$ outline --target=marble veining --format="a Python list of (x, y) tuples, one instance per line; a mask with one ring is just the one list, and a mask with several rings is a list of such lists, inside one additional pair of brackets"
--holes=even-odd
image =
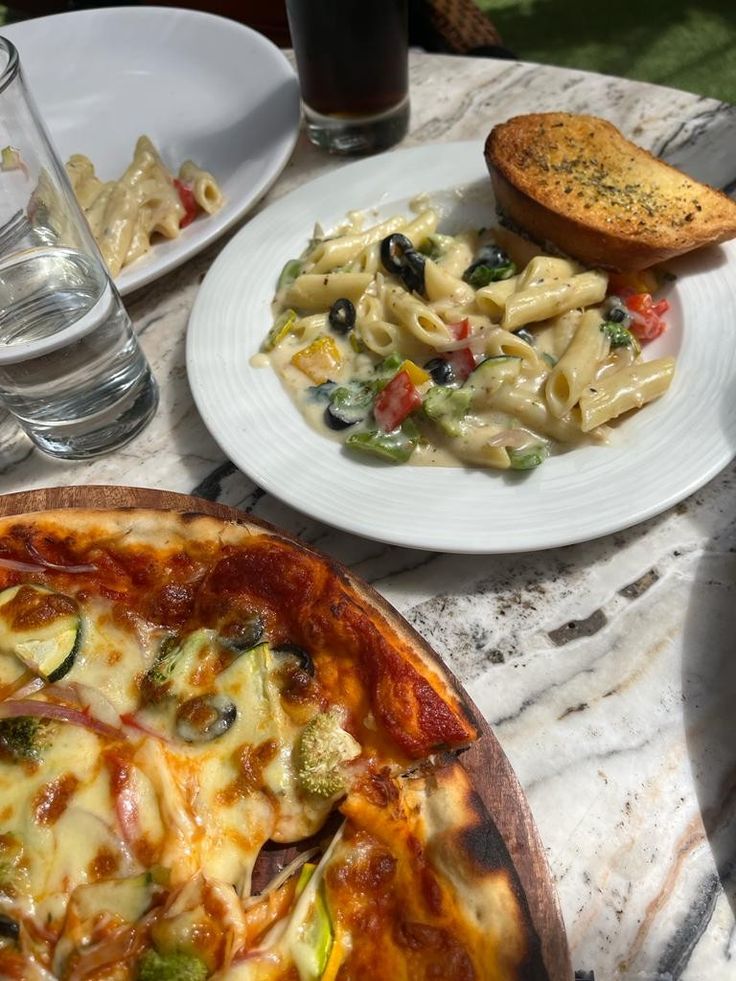
[[(199, 417), (188, 386), (184, 361), (185, 324), (200, 282), (223, 245), (223, 239), (189, 263), (128, 299), (127, 305), (161, 388), (161, 405), (155, 420), (138, 439), (116, 454), (85, 464), (59, 464), (33, 451), (25, 437), (0, 434), (0, 492), (74, 483), (113, 483), (166, 488), (228, 503), (285, 528), (355, 569), (395, 605), (451, 665), (494, 728), (529, 797), (559, 892), (576, 969), (595, 972), (597, 981), (727, 981), (736, 977), (736, 728), (734, 722), (736, 607), (736, 468), (732, 465), (691, 498), (660, 516), (619, 534), (566, 548), (511, 556), (465, 556), (404, 550), (337, 531), (296, 512), (262, 490), (226, 460)], [(736, 108), (665, 88), (589, 74), (514, 62), (411, 54), (412, 124), (406, 145), (484, 138), (493, 124), (516, 113), (557, 109), (604, 115), (641, 144), (716, 186), (733, 187), (736, 180)], [(310, 146), (302, 134), (290, 164), (259, 207), (341, 164)]]

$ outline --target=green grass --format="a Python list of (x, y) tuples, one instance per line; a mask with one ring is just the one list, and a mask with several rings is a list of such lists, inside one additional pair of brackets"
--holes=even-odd
[(613, 4), (591, 0), (476, 0), (501, 33), (504, 42), (520, 59), (588, 70), (657, 83), (736, 104), (736, 0), (704, 0), (698, 3), (681, 0), (617, 0)]

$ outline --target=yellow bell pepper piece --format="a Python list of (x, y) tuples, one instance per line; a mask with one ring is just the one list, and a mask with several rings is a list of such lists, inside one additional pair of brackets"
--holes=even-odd
[(655, 293), (659, 287), (658, 277), (654, 271), (650, 269), (646, 269), (638, 271), (625, 273), (612, 273), (609, 278), (610, 292), (625, 288), (631, 289), (636, 293)]
[(307, 346), (296, 353), (291, 359), (291, 363), (309, 377), (313, 383), (319, 385), (333, 378), (342, 365), (342, 358), (338, 346), (332, 338), (327, 336), (320, 336)]
[(404, 371), (408, 374), (411, 381), (416, 387), (420, 386), (430, 380), (431, 375), (422, 368), (412, 361), (407, 359), (403, 361), (398, 372)]
[(335, 929), (335, 934), (329, 956), (322, 975), (319, 981), (335, 981), (340, 968), (346, 957), (347, 953), (347, 949), (345, 943), (342, 938), (343, 932), (338, 925)]

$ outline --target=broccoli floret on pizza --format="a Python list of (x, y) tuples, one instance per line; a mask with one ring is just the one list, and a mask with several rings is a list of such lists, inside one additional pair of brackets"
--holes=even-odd
[(300, 738), (297, 755), (297, 768), (299, 783), (306, 792), (325, 797), (332, 797), (345, 792), (346, 784), (343, 765), (361, 754), (360, 744), (342, 726), (342, 719), (338, 711), (333, 709), (327, 712), (320, 713), (310, 720)]
[(46, 720), (30, 716), (19, 716), (0, 720), (0, 757), (5, 756), (14, 761), (26, 760), (37, 761), (41, 758), (42, 751), (47, 744), (49, 724)]
[(209, 972), (203, 961), (196, 957), (185, 953), (172, 953), (160, 954), (153, 950), (147, 950), (139, 961), (137, 972), (137, 981), (204, 981)]

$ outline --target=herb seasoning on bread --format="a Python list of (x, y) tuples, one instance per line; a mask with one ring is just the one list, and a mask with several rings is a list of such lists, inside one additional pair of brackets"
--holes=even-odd
[(553, 243), (563, 252), (590, 266), (626, 271), (637, 271), (709, 244), (718, 244), (736, 236), (736, 203), (720, 191), (692, 179), (626, 139), (609, 121), (591, 116), (556, 112), (517, 116), (493, 128), (485, 144), (485, 156), (500, 211), (537, 241)]

